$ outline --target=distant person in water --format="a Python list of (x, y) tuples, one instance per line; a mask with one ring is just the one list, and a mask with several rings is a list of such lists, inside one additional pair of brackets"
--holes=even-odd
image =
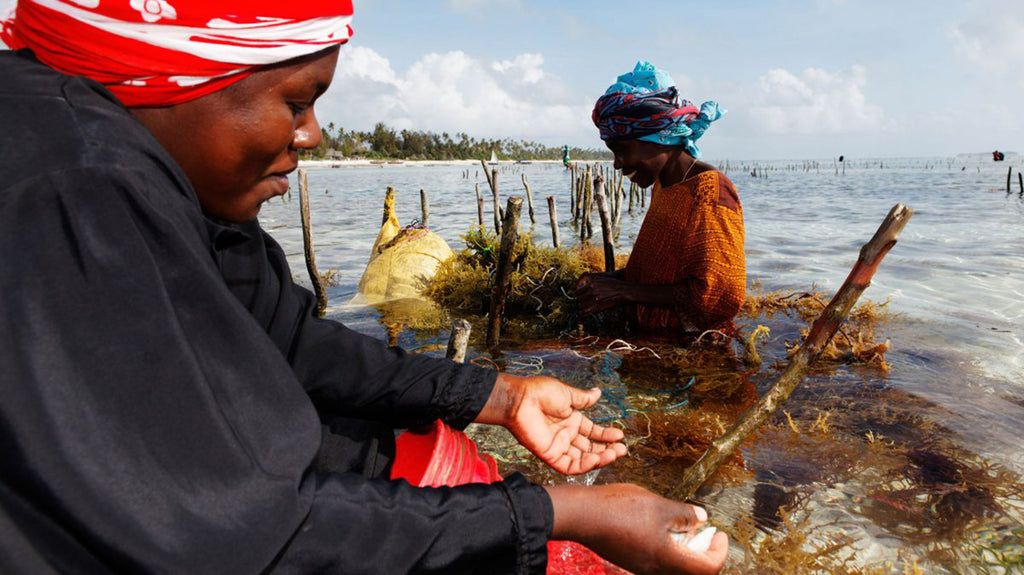
[(562, 157), (563, 165), (567, 168), (569, 168), (571, 163), (568, 145), (564, 145), (563, 148), (563, 159)]
[(644, 331), (669, 335), (691, 330), (730, 329), (745, 296), (744, 228), (740, 203), (733, 183), (723, 174), (701, 160), (696, 141), (722, 113), (715, 101), (705, 102), (699, 109), (680, 97), (669, 74), (646, 62), (638, 62), (634, 70), (620, 77), (597, 102), (592, 115), (603, 140), (614, 155), (614, 166), (641, 187), (653, 186), (651, 203), (625, 268), (609, 272), (583, 275), (578, 285), (579, 306), (585, 315), (625, 305), (635, 326)]

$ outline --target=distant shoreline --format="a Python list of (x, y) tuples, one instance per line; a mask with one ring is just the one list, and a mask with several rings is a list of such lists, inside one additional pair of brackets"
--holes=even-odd
[[(448, 166), (458, 165), (479, 167), (481, 160), (392, 160), (345, 159), (341, 160), (299, 160), (298, 168), (338, 168), (398, 166), (404, 165), (417, 166), (429, 166), (433, 165)], [(561, 164), (562, 160), (527, 160), (525, 164)], [(516, 165), (522, 165), (515, 161), (507, 160), (498, 162), (497, 166)]]

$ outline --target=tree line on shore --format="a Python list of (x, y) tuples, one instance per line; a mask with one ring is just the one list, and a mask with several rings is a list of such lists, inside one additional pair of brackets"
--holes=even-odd
[[(493, 151), (499, 160), (562, 160), (564, 148), (546, 146), (537, 142), (509, 139), (479, 139), (460, 132), (453, 136), (446, 132), (439, 134), (431, 132), (408, 130), (396, 130), (378, 122), (371, 132), (348, 130), (331, 122), (325, 127), (321, 127), (322, 142), (314, 149), (300, 151), (301, 159), (330, 159), (353, 158), (423, 160), (488, 159)], [(570, 158), (574, 160), (609, 160), (613, 157), (609, 151), (569, 147)]]

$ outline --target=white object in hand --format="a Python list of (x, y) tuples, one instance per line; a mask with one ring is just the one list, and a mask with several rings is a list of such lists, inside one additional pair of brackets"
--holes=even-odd
[(700, 553), (706, 553), (710, 547), (712, 539), (716, 532), (716, 527), (707, 527), (691, 538), (687, 539), (685, 533), (672, 533), (673, 538), (678, 542), (684, 542), (688, 549)]

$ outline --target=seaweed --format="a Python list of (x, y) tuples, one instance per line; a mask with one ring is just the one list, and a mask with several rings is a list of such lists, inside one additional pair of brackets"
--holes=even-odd
[[(513, 250), (513, 266), (503, 320), (505, 324), (503, 331), (511, 338), (553, 336), (572, 328), (576, 321), (576, 313), (571, 294), (580, 276), (586, 272), (597, 271), (592, 265), (592, 247), (554, 248), (535, 245), (530, 234), (521, 234)], [(469, 321), (480, 326), (489, 309), (499, 240), (497, 235), (478, 227), (462, 236), (466, 247), (442, 265), (424, 293), (447, 310), (465, 315)]]

